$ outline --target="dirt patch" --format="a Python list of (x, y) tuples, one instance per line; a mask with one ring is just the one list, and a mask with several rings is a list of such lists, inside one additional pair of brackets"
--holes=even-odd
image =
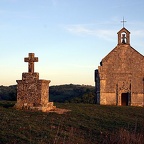
[(58, 108), (53, 109), (55, 110), (51, 110), (48, 112), (54, 112), (58, 114), (63, 114), (71, 111), (72, 110)]

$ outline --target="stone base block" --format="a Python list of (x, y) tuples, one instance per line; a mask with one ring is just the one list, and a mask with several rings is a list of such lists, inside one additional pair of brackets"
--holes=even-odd
[(20, 109), (34, 110), (38, 111), (47, 112), (51, 110), (55, 110), (56, 108), (57, 107), (53, 105), (53, 102), (49, 102), (43, 105), (33, 106), (35, 105), (31, 106), (33, 105), (26, 105), (26, 104), (22, 106), (23, 105), (19, 105), (17, 104), (16, 103), (15, 108)]
[(34, 106), (29, 108), (32, 110), (36, 110), (44, 112), (48, 112), (48, 111), (56, 109), (56, 106), (53, 105), (53, 102), (48, 102), (47, 104), (40, 106)]

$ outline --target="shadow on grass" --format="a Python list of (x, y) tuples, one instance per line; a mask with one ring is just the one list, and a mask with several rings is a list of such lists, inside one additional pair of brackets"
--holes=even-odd
[(15, 101), (0, 101), (0, 106), (5, 108), (9, 108), (14, 106), (15, 105)]

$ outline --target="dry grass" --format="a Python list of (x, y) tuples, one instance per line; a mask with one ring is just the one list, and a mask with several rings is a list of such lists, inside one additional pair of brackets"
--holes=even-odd
[(7, 102), (0, 102), (0, 144), (61, 144), (99, 144), (97, 143), (104, 144), (144, 144), (143, 140), (144, 138), (143, 134), (144, 130), (144, 108), (138, 107), (122, 107), (106, 106), (102, 106), (86, 104), (61, 104), (57, 103), (56, 106), (61, 109), (66, 109), (71, 111), (61, 114), (53, 113), (46, 113), (20, 110), (16, 110), (12, 107), (15, 103)]
[(112, 133), (112, 134), (108, 136), (106, 134), (105, 138), (106, 136), (105, 141), (104, 139), (102, 143), (105, 144), (144, 144), (144, 135), (141, 133), (131, 132), (127, 130), (123, 129), (121, 129), (116, 133)]

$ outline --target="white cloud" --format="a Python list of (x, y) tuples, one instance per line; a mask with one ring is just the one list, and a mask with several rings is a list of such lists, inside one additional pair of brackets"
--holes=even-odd
[(140, 37), (144, 37), (144, 30), (133, 30), (132, 33), (132, 35)]
[[(98, 28), (97, 29), (96, 24), (77, 24), (78, 25), (69, 25), (65, 26), (65, 29), (69, 32), (77, 35), (88, 36), (93, 36), (104, 39), (110, 41), (114, 41), (114, 40), (117, 36), (117, 32), (120, 30), (116, 28), (118, 27), (116, 27), (112, 29), (100, 28), (102, 27)], [(137, 27), (137, 29), (129, 28), (131, 33), (133, 37), (142, 38), (144, 38), (144, 33), (143, 24), (144, 26), (143, 22), (138, 22), (132, 25), (138, 26)], [(99, 24), (97, 24), (97, 25), (101, 25)]]
[(79, 25), (74, 25), (76, 26), (68, 26), (66, 29), (70, 32), (78, 34), (91, 34), (95, 33), (91, 30)]
[(70, 31), (68, 32), (80, 35), (89, 35), (97, 37), (106, 39), (107, 40), (113, 40), (113, 38), (114, 38), (116, 34), (116, 30), (99, 29), (90, 28), (86, 27), (83, 25), (69, 25), (65, 27), (67, 31)]

